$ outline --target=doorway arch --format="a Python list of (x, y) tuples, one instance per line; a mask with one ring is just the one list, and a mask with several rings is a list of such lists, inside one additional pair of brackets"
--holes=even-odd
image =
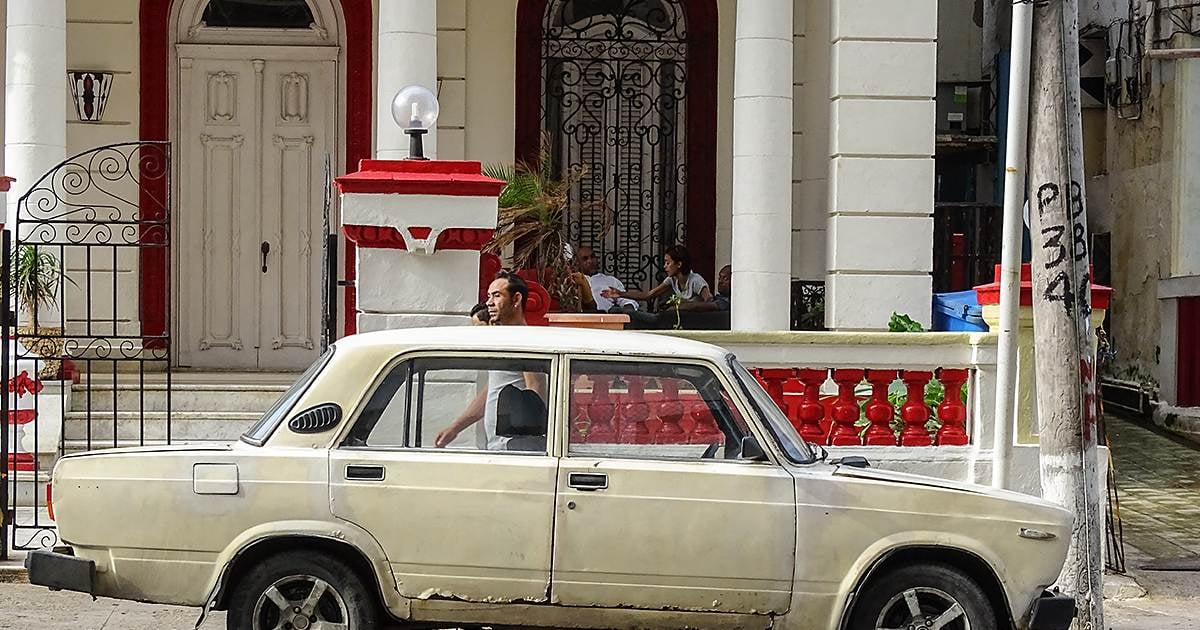
[[(568, 54), (593, 66), (607, 53), (595, 51), (608, 45), (633, 47), (650, 40), (652, 47), (666, 54), (661, 59), (681, 67), (656, 66), (652, 69), (639, 59), (636, 71), (644, 76), (666, 71), (677, 77), (686, 76), (685, 86), (673, 103), (649, 106), (662, 118), (662, 110), (683, 104), (679, 152), (644, 149), (645, 156), (658, 156), (648, 161), (670, 161), (676, 168), (667, 174), (648, 169), (627, 178), (626, 189), (615, 196), (610, 188), (606, 195), (615, 199), (639, 194), (644, 198), (634, 203), (617, 202), (616, 212), (635, 210), (651, 215), (638, 227), (630, 216), (622, 226), (620, 216), (614, 233), (661, 230), (645, 238), (659, 239), (650, 249), (638, 244), (641, 262), (627, 261), (619, 265), (627, 277), (621, 279), (644, 285), (654, 279), (646, 276), (661, 265), (661, 249), (673, 243), (663, 241), (683, 235), (692, 255), (694, 268), (707, 278), (714, 279), (716, 216), (716, 138), (717, 110), (716, 91), (706, 79), (716, 77), (717, 65), (718, 12), (715, 0), (638, 0), (634, 2), (590, 3), (585, 11), (568, 0), (519, 0), (517, 18), (516, 67), (516, 159), (529, 162), (539, 159), (543, 130), (561, 131), (562, 121), (548, 115), (548, 67)], [(684, 191), (679, 195), (647, 182), (663, 182), (674, 173)], [(618, 124), (611, 134), (615, 143), (638, 135), (638, 130)], [(613, 84), (620, 85), (624, 69), (607, 68), (603, 70)], [(645, 100), (661, 101), (671, 90), (660, 85)], [(640, 125), (640, 132), (661, 134), (665, 124)], [(551, 158), (561, 162), (561, 143), (551, 142)], [(626, 253), (617, 250), (605, 261), (611, 264)], [(570, 236), (589, 241), (586, 228)], [(619, 237), (609, 243), (610, 248), (624, 248)], [(685, 217), (676, 224), (670, 222), (676, 211)], [(592, 103), (592, 114), (596, 108), (623, 106)], [(599, 176), (607, 182), (614, 174), (606, 173)], [(586, 46), (570, 41), (587, 38)], [(576, 165), (587, 160), (566, 159)], [(595, 34), (608, 39), (598, 43)], [(599, 86), (597, 91), (605, 91), (611, 86)]]

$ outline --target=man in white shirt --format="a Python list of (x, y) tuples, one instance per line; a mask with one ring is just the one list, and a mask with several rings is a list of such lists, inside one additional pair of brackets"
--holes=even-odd
[(599, 260), (593, 248), (587, 245), (583, 245), (578, 248), (575, 258), (576, 267), (588, 279), (596, 305), (598, 311), (606, 312), (615, 306), (631, 308), (635, 310), (639, 308), (639, 303), (635, 300), (624, 298), (611, 299), (603, 296), (602, 292), (611, 288), (625, 290), (623, 283), (615, 277), (599, 271)]
[[(536, 392), (543, 401), (547, 400), (548, 382), (545, 374), (526, 372), (493, 370), (488, 372), (488, 387), (479, 392), (466, 409), (450, 426), (437, 434), (434, 447), (445, 448), (465, 429), (482, 420), (485, 431), (488, 450), (544, 450), (544, 436), (539, 439), (515, 438), (497, 435), (497, 409), (501, 391), (509, 385)], [(501, 272), (488, 288), (487, 308), (492, 326), (527, 326), (524, 307), (529, 293), (527, 284), (518, 276), (510, 272)]]

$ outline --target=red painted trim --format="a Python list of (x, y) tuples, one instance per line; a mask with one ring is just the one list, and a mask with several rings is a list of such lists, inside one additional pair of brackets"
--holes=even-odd
[[(688, 244), (695, 270), (707, 278), (715, 278), (716, 195), (716, 161), (717, 95), (712, 86), (718, 71), (718, 11), (716, 0), (689, 0), (686, 4), (689, 39), (687, 106), (686, 116), (688, 180), (686, 196)], [(541, 132), (541, 105), (542, 73), (541, 52), (543, 32), (542, 26), (548, 0), (520, 0), (517, 8), (515, 158), (519, 161), (533, 162), (538, 157)]]
[(11, 184), (17, 180), (13, 177), (9, 176), (0, 176), (0, 192), (9, 192), (11, 188)]
[[(978, 302), (982, 305), (998, 305), (1000, 301), (1000, 286), (1001, 266), (996, 264), (994, 273), (995, 281), (991, 283), (980, 285), (974, 288)], [(1021, 268), (1019, 306), (1024, 307), (1033, 307), (1033, 291), (1030, 264), (1026, 263)], [(1101, 285), (1091, 285), (1091, 308), (1107, 310), (1110, 305), (1113, 288)]]
[[(373, 50), (374, 30), (371, 0), (340, 0), (345, 21), (346, 63), (346, 128), (343, 141), (345, 149), (344, 165), (356, 164), (372, 155)], [(169, 140), (169, 44), (171, 0), (140, 0), (139, 15), (139, 127), (141, 140)], [(167, 311), (170, 293), (167, 252), (162, 249), (142, 249), (140, 286), (143, 329), (147, 337), (167, 334)], [(346, 335), (355, 332), (355, 295), (352, 288), (347, 288), (345, 295)], [(167, 199), (166, 182), (145, 186), (141, 192), (144, 207), (153, 207), (146, 203), (147, 195)], [(354, 280), (354, 247), (346, 243), (347, 279)]]
[(1200, 407), (1200, 327), (1195, 324), (1200, 321), (1200, 297), (1185, 297), (1178, 300), (1177, 315), (1177, 364), (1176, 368), (1177, 384), (1177, 396), (1176, 405), (1182, 407)]
[(336, 178), (335, 183), (340, 193), (390, 194), (464, 196), (479, 196), (498, 197), (505, 184), (503, 181), (483, 176), (480, 162), (468, 161), (363, 160), (357, 172)]
[[(357, 247), (407, 250), (405, 240), (399, 229), (394, 227), (348, 224), (342, 227), (343, 233), (349, 242), (354, 243)], [(469, 250), (480, 251), (493, 236), (495, 230), (475, 228), (453, 228), (445, 230), (439, 234), (435, 246), (436, 250)], [(426, 238), (432, 229), (431, 228), (409, 228), (410, 233), (419, 229), (425, 236), (412, 235), (418, 238)]]

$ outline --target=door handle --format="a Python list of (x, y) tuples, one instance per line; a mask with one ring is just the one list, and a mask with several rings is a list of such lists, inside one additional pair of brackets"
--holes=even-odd
[(267, 262), (267, 258), (270, 251), (270, 245), (268, 241), (263, 241), (260, 248), (262, 257), (262, 273), (267, 273), (268, 269)]
[(373, 481), (382, 481), (385, 476), (385, 469), (383, 466), (369, 465), (346, 465), (345, 478), (348, 480)]
[(606, 474), (598, 473), (573, 473), (568, 474), (568, 487), (582, 491), (593, 491), (608, 489), (608, 478)]

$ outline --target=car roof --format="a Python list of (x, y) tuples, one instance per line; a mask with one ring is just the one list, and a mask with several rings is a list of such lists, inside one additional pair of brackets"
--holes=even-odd
[(340, 348), (387, 345), (396, 347), (397, 351), (416, 349), (477, 350), (523, 352), (578, 353), (612, 355), (630, 355), (699, 358), (722, 361), (729, 351), (714, 345), (666, 335), (618, 331), (532, 326), (455, 326), (448, 327), (410, 328), (357, 334), (340, 339), (335, 345)]

